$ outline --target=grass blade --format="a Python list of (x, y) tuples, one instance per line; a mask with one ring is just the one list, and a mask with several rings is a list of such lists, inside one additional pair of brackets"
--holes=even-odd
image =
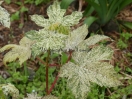
[(62, 0), (61, 3), (61, 8), (63, 9), (67, 9), (68, 7), (74, 0)]

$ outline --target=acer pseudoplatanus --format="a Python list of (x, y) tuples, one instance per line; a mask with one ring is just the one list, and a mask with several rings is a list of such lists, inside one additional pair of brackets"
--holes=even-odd
[[(67, 79), (67, 87), (71, 90), (74, 95), (76, 99), (86, 99), (91, 87), (91, 83), (95, 83), (101, 86), (113, 87), (121, 85), (121, 83), (118, 75), (115, 71), (113, 66), (108, 62), (104, 61), (105, 60), (111, 60), (113, 53), (112, 49), (108, 47), (103, 45), (100, 45), (90, 48), (94, 45), (101, 41), (101, 40), (108, 39), (109, 37), (102, 35), (96, 35), (92, 36), (85, 40), (84, 40), (88, 32), (88, 26), (85, 24), (81, 26), (76, 29), (72, 30), (71, 27), (79, 23), (79, 21), (82, 17), (82, 12), (75, 11), (70, 15), (65, 15), (66, 10), (60, 8), (60, 4), (57, 0), (53, 4), (48, 7), (47, 12), (49, 18), (45, 19), (42, 15), (32, 15), (30, 20), (34, 21), (38, 26), (44, 27), (43, 28), (37, 31), (36, 30), (32, 30), (26, 33), (24, 37), (20, 40), (19, 45), (14, 44), (10, 44), (3, 46), (5, 47), (0, 48), (0, 52), (2, 52), (6, 50), (10, 50), (5, 55), (3, 61), (4, 64), (7, 65), (7, 62), (18, 61), (21, 66), (22, 66), (23, 62), (24, 62), (30, 58), (31, 56), (36, 57), (44, 53), (47, 53), (49, 58), (54, 53), (60, 54), (60, 56), (64, 53), (69, 53), (72, 49), (72, 53), (71, 57), (73, 61), (68, 61), (68, 62), (64, 64), (59, 64), (61, 65), (59, 71), (58, 77), (63, 77)], [(18, 99), (19, 95), (19, 92), (13, 85), (9, 84), (4, 84), (0, 86), (0, 90), (2, 90), (5, 95), (11, 94), (14, 99)], [(4, 26), (9, 27), (10, 27), (9, 15), (5, 9), (0, 7), (0, 12), (3, 13), (0, 18), (0, 20), (4, 20), (5, 21), (0, 21)], [(26, 95), (29, 97), (23, 99), (40, 99), (43, 97), (38, 97), (36, 93)], [(42, 98), (45, 99), (57, 99), (57, 97), (49, 95)], [(56, 50), (59, 49), (63, 49), (57, 52), (52, 52), (52, 50)], [(49, 67), (47, 62), (46, 68), (50, 68)], [(14, 90), (16, 90), (16, 93), (14, 93)], [(47, 94), (49, 94), (48, 91)]]

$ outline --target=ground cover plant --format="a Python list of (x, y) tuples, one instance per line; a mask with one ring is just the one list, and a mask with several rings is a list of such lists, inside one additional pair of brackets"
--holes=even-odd
[[(1, 99), (11, 99), (9, 98), (18, 99), (55, 99), (90, 99), (94, 98), (98, 99), (107, 99), (105, 98), (114, 99), (121, 98), (120, 93), (123, 93), (123, 97), (126, 97), (131, 94), (131, 76), (121, 71), (117, 64), (116, 69), (110, 62), (114, 54), (114, 50), (105, 44), (107, 41), (114, 42), (110, 37), (103, 35), (96, 34), (85, 39), (88, 33), (88, 27), (85, 23), (76, 27), (75, 25), (79, 24), (79, 22), (83, 16), (82, 12), (74, 11), (70, 14), (66, 15), (66, 9), (61, 9), (60, 2), (54, 1), (47, 9), (48, 18), (45, 18), (41, 15), (35, 14), (30, 16), (31, 20), (37, 25), (41, 27), (40, 29), (36, 30), (33, 29), (24, 33), (19, 41), (18, 40), (19, 44), (8, 44), (0, 48), (0, 52), (4, 54), (3, 57), (3, 62), (6, 71), (6, 75), (0, 77), (0, 84), (1, 83), (0, 87), (0, 91)], [(5, 9), (1, 7), (2, 16), (6, 16), (6, 20), (5, 17), (1, 17), (1, 23), (6, 27), (10, 28), (10, 18), (8, 13)], [(122, 87), (124, 86), (123, 82), (125, 79), (129, 82), (127, 87)], [(125, 38), (125, 42), (132, 37), (126, 33), (128, 37), (121, 35)], [(126, 68), (125, 72), (131, 74), (131, 68)], [(111, 93), (107, 97), (106, 89)], [(29, 64), (32, 64), (32, 67), (28, 67)], [(33, 69), (35, 64), (38, 66)], [(121, 74), (126, 75), (121, 77)], [(111, 94), (112, 90), (114, 92)], [(7, 77), (5, 76), (10, 75)]]

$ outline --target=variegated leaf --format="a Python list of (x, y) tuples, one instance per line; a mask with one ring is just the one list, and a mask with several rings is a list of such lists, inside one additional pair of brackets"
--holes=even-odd
[(39, 97), (36, 92), (35, 93), (27, 94), (27, 97), (25, 98), (22, 99), (42, 99), (42, 97)]
[[(62, 51), (60, 49), (64, 48), (65, 44), (65, 40), (67, 39), (67, 35), (56, 33), (54, 32), (56, 31), (49, 31), (45, 29), (40, 29), (39, 31), (35, 33), (36, 32), (32, 33), (28, 33), (25, 35), (31, 39), (35, 40), (37, 42), (33, 44), (32, 47), (33, 54), (34, 56), (38, 55), (43, 52), (47, 51), (49, 48), (54, 51), (56, 51), (56, 53), (60, 53)], [(56, 50), (60, 50), (60, 51), (57, 52)]]
[(31, 49), (30, 48), (33, 43), (34, 42), (30, 40), (26, 37), (23, 37), (19, 43), (21, 44), (19, 45), (12, 44), (6, 45), (0, 49), (0, 52), (2, 52), (9, 49), (13, 49), (11, 50), (5, 54), (3, 61), (6, 66), (7, 61), (8, 62), (11, 62), (16, 60), (18, 57), (20, 65), (29, 58), (30, 58), (31, 54)]
[(76, 11), (74, 12), (70, 15), (64, 16), (64, 15), (66, 11), (65, 9), (61, 9), (60, 6), (60, 2), (56, 1), (52, 4), (54, 5), (50, 5), (47, 10), (47, 13), (49, 17), (49, 19), (45, 19), (42, 15), (33, 15), (31, 16), (31, 20), (33, 21), (38, 25), (44, 27), (49, 30), (54, 31), (56, 31), (63, 34), (69, 34), (70, 28), (70, 26), (72, 26), (79, 23), (79, 21), (82, 17), (82, 12), (78, 12)]
[(86, 50), (82, 49), (83, 50), (75, 51), (72, 55), (73, 58), (76, 62), (80, 62), (77, 64), (82, 64), (83, 62), (83, 64), (87, 62), (94, 62), (104, 60), (110, 60), (113, 54), (113, 52), (110, 48), (106, 47), (105, 47), (102, 45), (95, 47), (94, 48), (90, 50)]
[(42, 98), (43, 99), (57, 99), (59, 98), (52, 95), (48, 95)]
[(38, 26), (45, 27), (49, 26), (50, 24), (49, 20), (44, 18), (42, 15), (35, 15), (37, 14), (31, 16), (31, 20), (35, 22)]
[(84, 25), (72, 31), (70, 35), (67, 36), (69, 36), (65, 43), (66, 47), (65, 45), (65, 48), (68, 52), (69, 49), (73, 49), (71, 50), (75, 49), (75, 48), (79, 43), (83, 41), (88, 33), (88, 29), (87, 25)]
[(47, 13), (49, 17), (50, 22), (55, 23), (60, 23), (60, 24), (64, 21), (66, 20), (63, 20), (63, 17), (66, 11), (65, 9), (61, 9), (60, 6), (60, 2), (56, 1), (54, 1), (53, 5), (49, 6), (47, 10)]
[[(0, 6), (0, 23), (4, 26), (10, 28), (10, 15), (7, 10), (3, 8)], [(0, 2), (1, 4), (3, 1)]]
[(83, 41), (89, 46), (94, 45), (100, 41), (106, 39), (111, 39), (107, 36), (103, 35), (93, 35), (95, 36), (91, 36), (87, 39)]
[(95, 83), (96, 83), (101, 86), (114, 87), (120, 85), (121, 85), (121, 81), (120, 83), (117, 73), (114, 71), (114, 67), (108, 63), (103, 61), (104, 60), (110, 60), (110, 59), (112, 55), (112, 50), (109, 48), (105, 47), (101, 45), (101, 46), (94, 47), (94, 48), (88, 51), (77, 51), (73, 52), (72, 57), (75, 61), (75, 63), (73, 63), (69, 62), (65, 64), (65, 65), (61, 67), (60, 72), (60, 77), (66, 77), (67, 79), (67, 85), (69, 89), (71, 89), (76, 98), (77, 99), (86, 99), (86, 97), (88, 93), (89, 90), (90, 92), (90, 82)]
[(12, 97), (12, 99), (18, 99), (19, 97), (19, 91), (15, 86), (10, 83), (6, 84), (4, 84), (0, 85), (0, 87), (1, 87), (4, 94), (8, 96), (9, 93)]
[(77, 11), (73, 12), (71, 13), (73, 14), (65, 16), (63, 19), (62, 25), (67, 26), (72, 26), (79, 23), (79, 21), (82, 17), (82, 15), (83, 17), (82, 12), (78, 12)]

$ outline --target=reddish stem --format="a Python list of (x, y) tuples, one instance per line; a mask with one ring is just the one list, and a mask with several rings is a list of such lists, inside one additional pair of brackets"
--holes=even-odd
[[(50, 88), (48, 92), (48, 94), (50, 94), (55, 86), (55, 84), (56, 84), (59, 77), (59, 72), (55, 79)], [(71, 58), (72, 51), (69, 51), (69, 55), (68, 59), (66, 63), (68, 63), (68, 62)], [(56, 66), (58, 66), (57, 64)]]
[(47, 51), (48, 55), (46, 59), (46, 92), (48, 96), (48, 73), (49, 65), (50, 53), (50, 49)]
[(55, 84), (56, 84), (59, 77), (59, 72), (55, 79), (50, 88), (48, 92), (48, 94), (50, 94), (55, 86)]

